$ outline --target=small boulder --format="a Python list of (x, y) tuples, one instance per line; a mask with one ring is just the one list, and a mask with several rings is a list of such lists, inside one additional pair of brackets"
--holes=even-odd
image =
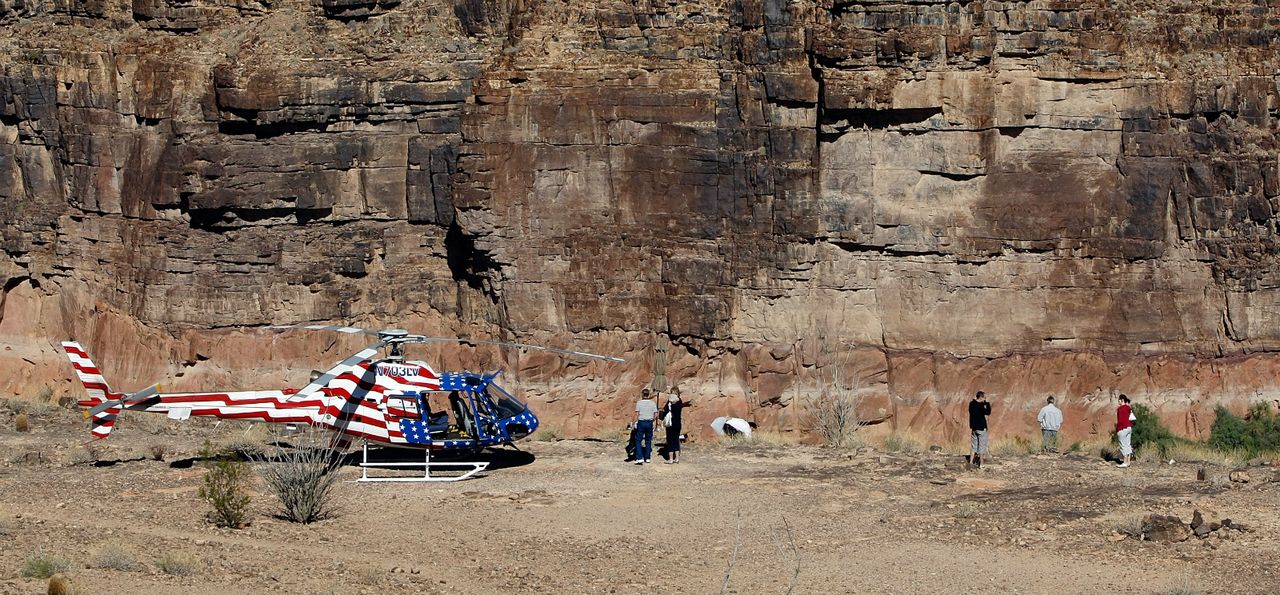
[(1229, 518), (1227, 518), (1222, 520), (1221, 526), (1224, 528), (1243, 532), (1247, 532), (1251, 530), (1245, 525)]
[(1183, 523), (1179, 517), (1172, 515), (1165, 515), (1151, 514), (1144, 518), (1142, 533), (1143, 539), (1162, 543), (1176, 543), (1186, 541), (1192, 533), (1187, 524)]

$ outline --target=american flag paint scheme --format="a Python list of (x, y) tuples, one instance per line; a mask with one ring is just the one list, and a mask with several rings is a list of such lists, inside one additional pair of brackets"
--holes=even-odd
[[(497, 374), (439, 373), (422, 361), (405, 361), (395, 352), (386, 359), (374, 359), (381, 347), (392, 344), (399, 337), (379, 342), (337, 364), (301, 389), (222, 392), (162, 393), (157, 386), (133, 393), (114, 392), (79, 342), (61, 343), (88, 395), (80, 402), (91, 422), (91, 433), (96, 440), (108, 437), (123, 410), (163, 414), (177, 421), (196, 416), (304, 424), (330, 429), (348, 439), (360, 438), (399, 447), (439, 449), (476, 449), (510, 443), (534, 432), (539, 420), (527, 406), (493, 381)], [(430, 411), (431, 395), (450, 404), (445, 411)]]

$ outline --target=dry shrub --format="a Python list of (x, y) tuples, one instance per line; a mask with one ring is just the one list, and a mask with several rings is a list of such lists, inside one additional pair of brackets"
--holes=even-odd
[(341, 461), (337, 453), (314, 434), (302, 439), (297, 447), (291, 448), (276, 447), (270, 458), (264, 456), (256, 457), (258, 473), (282, 504), (282, 516), (289, 521), (306, 524), (327, 518), (333, 515), (332, 495), (339, 478), (337, 471)]
[(150, 458), (155, 461), (163, 461), (168, 451), (167, 446), (162, 443), (154, 443), (148, 446), (147, 453)]
[(90, 442), (73, 448), (67, 455), (66, 460), (67, 465), (71, 466), (88, 465), (95, 463), (101, 459), (106, 450), (105, 446), (98, 442)]
[(842, 448), (855, 448), (863, 445), (858, 433), (866, 423), (858, 416), (857, 409), (862, 397), (856, 395), (852, 390), (842, 389), (833, 389), (823, 391), (802, 401), (802, 407), (812, 430), (817, 433), (825, 445)]
[(29, 419), (27, 413), (19, 413), (14, 417), (15, 429), (17, 432), (24, 433), (29, 431)]
[(159, 570), (165, 574), (173, 576), (188, 576), (194, 574), (196, 567), (196, 560), (188, 554), (170, 552), (156, 560), (156, 565)]
[(35, 578), (46, 579), (51, 577), (56, 574), (65, 572), (69, 569), (70, 565), (66, 560), (45, 554), (42, 549), (37, 549), (36, 553), (32, 556), (26, 559), (23, 566), (22, 576), (28, 578)]
[(47, 455), (43, 449), (36, 449), (15, 454), (11, 460), (14, 463), (23, 465), (40, 466), (48, 465), (49, 459)]
[(117, 544), (105, 544), (99, 546), (91, 561), (91, 566), (94, 568), (127, 572), (137, 570), (139, 566), (132, 553)]

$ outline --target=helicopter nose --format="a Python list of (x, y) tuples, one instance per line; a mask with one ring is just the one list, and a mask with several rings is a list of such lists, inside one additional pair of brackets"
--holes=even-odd
[(539, 424), (537, 417), (531, 412), (526, 409), (526, 411), (516, 416), (507, 419), (504, 425), (504, 430), (509, 440), (518, 440), (532, 434), (537, 428)]

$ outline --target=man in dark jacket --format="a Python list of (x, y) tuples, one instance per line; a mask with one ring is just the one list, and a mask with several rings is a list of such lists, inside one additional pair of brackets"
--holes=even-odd
[(984, 391), (978, 391), (968, 405), (969, 419), (969, 425), (971, 432), (971, 455), (969, 459), (969, 464), (981, 468), (982, 457), (988, 454), (989, 443), (987, 418), (991, 413), (991, 405), (986, 399)]

